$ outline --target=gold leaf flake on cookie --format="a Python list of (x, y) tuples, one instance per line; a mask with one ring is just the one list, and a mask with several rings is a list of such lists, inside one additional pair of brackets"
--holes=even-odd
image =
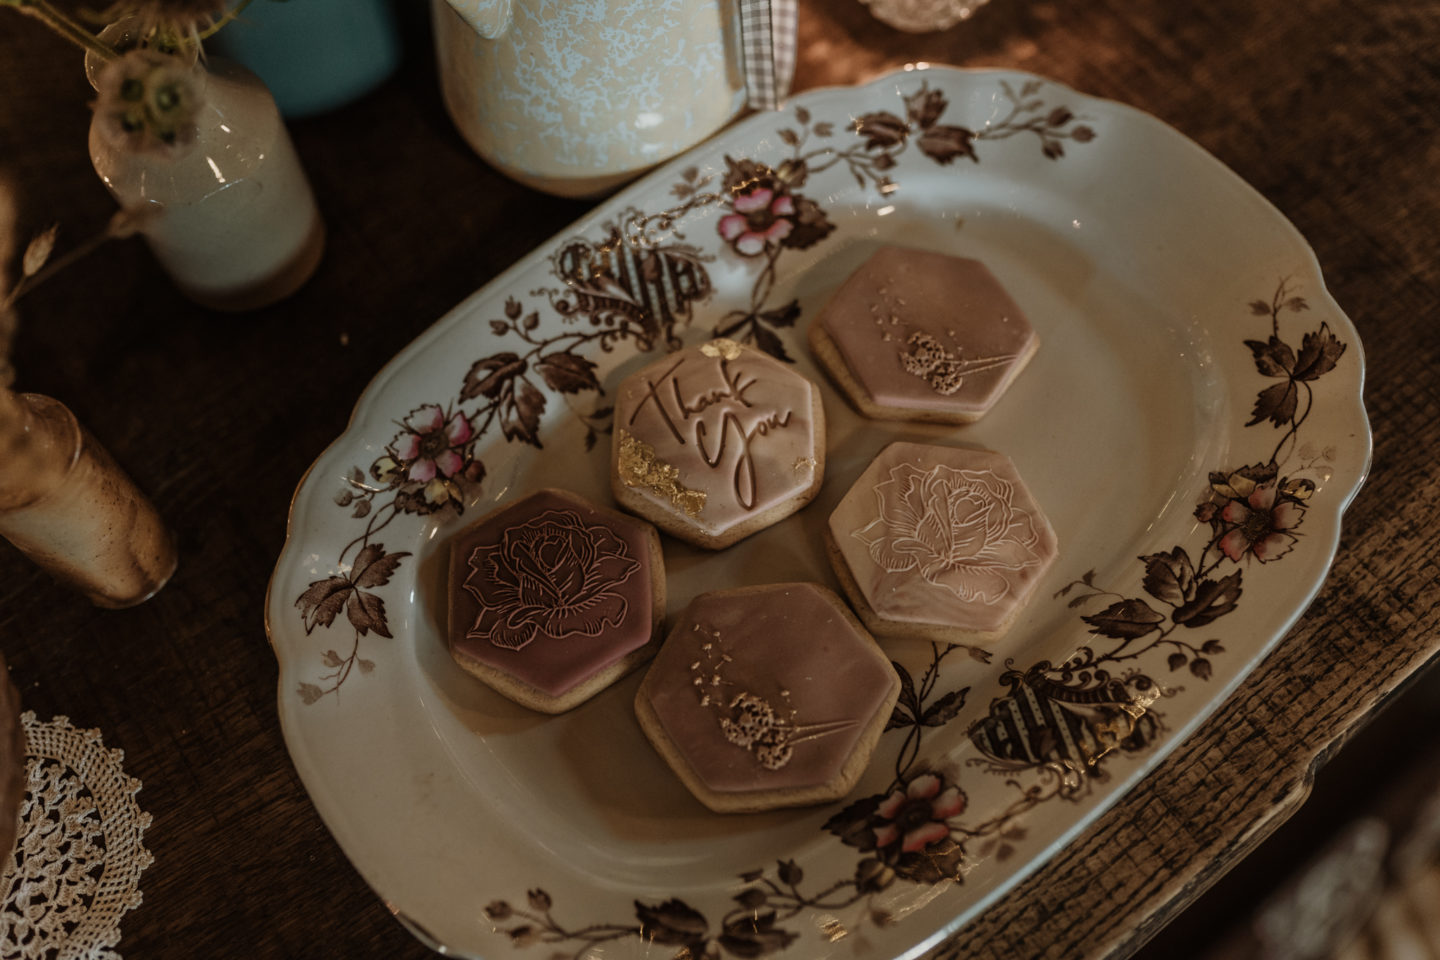
[(733, 340), (722, 338), (717, 338), (699, 346), (700, 352), (706, 356), (713, 358), (721, 358), (731, 361), (738, 359), (742, 352), (741, 344)]
[(679, 480), (679, 470), (658, 457), (653, 447), (622, 429), (619, 433), (619, 449), (617, 459), (618, 476), (627, 486), (644, 488), (668, 500), (690, 517), (698, 516), (706, 501), (706, 492), (686, 488)]

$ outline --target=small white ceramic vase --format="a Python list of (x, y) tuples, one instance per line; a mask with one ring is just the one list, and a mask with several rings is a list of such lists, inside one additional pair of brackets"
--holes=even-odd
[[(175, 157), (156, 156), (115, 146), (101, 131), (98, 115), (91, 125), (89, 147), (95, 170), (118, 202), (127, 209), (151, 205), (161, 208), (141, 228), (154, 254), (179, 289), (191, 299), (212, 309), (238, 311), (262, 307), (290, 295), (307, 281), (321, 260), (326, 232), (309, 183), (270, 92), (256, 76), (237, 64), (212, 56), (194, 66), (194, 82), (204, 100), (197, 118), (196, 141)], [(101, 64), (93, 54), (86, 58), (93, 85)]]

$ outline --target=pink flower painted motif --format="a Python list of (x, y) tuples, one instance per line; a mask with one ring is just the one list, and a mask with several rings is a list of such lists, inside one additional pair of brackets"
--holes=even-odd
[[(1231, 528), (1219, 539), (1219, 547), (1230, 560), (1238, 562), (1249, 553), (1262, 563), (1274, 560), (1291, 551), (1297, 538), (1291, 531), (1303, 520), (1304, 506), (1291, 499), (1278, 497), (1278, 482), (1271, 480), (1254, 486), (1247, 495), (1231, 498), (1220, 509), (1218, 518)], [(1231, 486), (1236, 485), (1232, 477)]]
[(917, 853), (950, 837), (951, 827), (948, 821), (964, 811), (967, 801), (964, 793), (956, 786), (946, 787), (941, 777), (931, 772), (914, 778), (902, 789), (896, 789), (876, 807), (875, 846), (882, 853)]
[(413, 411), (402, 422), (402, 429), (388, 445), (388, 453), (377, 460), (371, 471), (377, 478), (389, 482), (399, 481), (423, 484), (423, 496), (432, 504), (441, 505), (456, 495), (452, 484), (447, 482), (465, 469), (467, 462), (463, 451), (474, 435), (471, 423), (462, 413), (456, 413), (447, 420), (445, 412), (439, 405), (426, 404)]
[(472, 571), (463, 585), (479, 602), (481, 611), (466, 637), (486, 640), (499, 647), (518, 651), (538, 639), (564, 640), (568, 638), (598, 636), (604, 629), (621, 626), (628, 612), (628, 602), (618, 590), (640, 567), (623, 540), (604, 524), (589, 525), (574, 511), (549, 510), (525, 523), (507, 528), (497, 544), (477, 547), (468, 561)]
[(794, 217), (797, 211), (793, 196), (761, 183), (736, 194), (731, 204), (733, 212), (720, 218), (718, 228), (721, 237), (732, 244), (738, 253), (748, 257), (760, 255), (770, 244), (778, 244), (791, 234), (795, 226)]
[(1014, 506), (1015, 485), (989, 470), (958, 470), (939, 463), (926, 471), (905, 462), (891, 470), (890, 478), (875, 487), (879, 516), (851, 534), (868, 546), (874, 563), (889, 574), (917, 570), (925, 580), (952, 593), (965, 602), (997, 603), (1011, 594), (1016, 572), (1042, 562), (1036, 547), (1040, 539), (1031, 514)]

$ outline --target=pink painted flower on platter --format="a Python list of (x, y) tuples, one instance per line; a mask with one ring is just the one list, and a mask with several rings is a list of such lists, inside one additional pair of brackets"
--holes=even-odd
[(402, 428), (387, 447), (387, 454), (378, 459), (372, 468), (372, 475), (386, 483), (403, 482), (423, 484), (423, 496), (433, 504), (441, 504), (457, 495), (450, 480), (463, 472), (467, 465), (464, 449), (474, 436), (472, 425), (462, 412), (447, 418), (444, 409), (434, 404), (426, 404), (411, 412), (401, 424)]
[(1247, 495), (1230, 498), (1219, 510), (1219, 519), (1231, 528), (1219, 539), (1219, 547), (1231, 560), (1238, 561), (1248, 554), (1263, 562), (1271, 561), (1290, 552), (1297, 538), (1291, 531), (1303, 520), (1304, 507), (1294, 500), (1279, 497), (1277, 480), (1254, 485)]
[(915, 777), (902, 789), (896, 789), (876, 808), (875, 847), (879, 852), (918, 853), (932, 845), (949, 838), (951, 829), (949, 818), (957, 816), (965, 810), (967, 801), (964, 793), (956, 786), (946, 786), (941, 777), (931, 772)]
[(550, 510), (524, 523), (506, 529), (497, 544), (478, 547), (469, 562), (472, 570), (463, 587), (478, 599), (481, 611), (466, 637), (486, 640), (501, 648), (519, 650), (539, 638), (558, 640), (574, 637), (593, 637), (622, 624), (628, 612), (628, 602), (617, 589), (641, 568), (638, 560), (632, 556), (624, 541), (605, 525), (587, 525), (575, 511)]
[(875, 486), (879, 516), (852, 535), (868, 546), (874, 563), (889, 574), (917, 570), (926, 581), (945, 589), (967, 602), (996, 603), (1012, 593), (1014, 573), (1042, 561), (1036, 548), (1040, 538), (1031, 514), (1015, 506), (1015, 485), (989, 470), (958, 470), (939, 463), (925, 471), (907, 462), (893, 468), (889, 479)]
[(718, 230), (722, 237), (733, 245), (737, 252), (745, 256), (759, 256), (770, 244), (778, 244), (791, 234), (795, 226), (796, 206), (792, 195), (765, 184), (756, 184), (736, 194), (731, 203), (732, 212), (719, 219)]

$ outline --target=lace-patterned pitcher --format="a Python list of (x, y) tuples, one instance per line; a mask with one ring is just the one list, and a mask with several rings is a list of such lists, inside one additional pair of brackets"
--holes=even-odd
[[(583, 196), (599, 194), (688, 149), (736, 117), (748, 105), (772, 105), (776, 90), (786, 86), (791, 66), (784, 53), (793, 50), (793, 16), (771, 14), (785, 8), (786, 0), (663, 0), (641, 5), (623, 0), (432, 0), (441, 83), (447, 108), (462, 134), (482, 157), (513, 180), (559, 195)], [(771, 104), (756, 104), (756, 75), (767, 77), (764, 94)]]

